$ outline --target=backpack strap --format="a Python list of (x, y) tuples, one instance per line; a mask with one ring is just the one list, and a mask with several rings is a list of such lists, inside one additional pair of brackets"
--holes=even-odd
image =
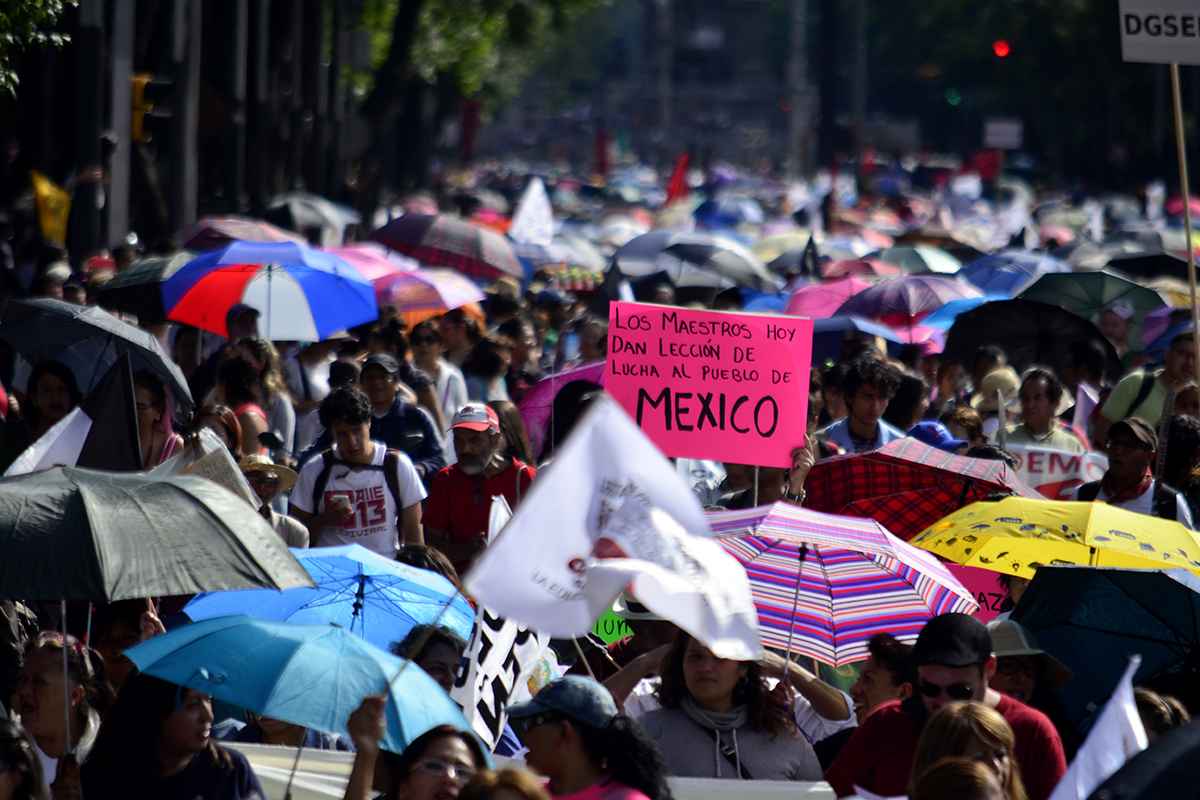
[(401, 451), (393, 449), (386, 449), (383, 467), (384, 476), (387, 486), (395, 502), (398, 518), (403, 509), (398, 477)]
[(311, 501), (314, 515), (318, 514), (318, 504), (323, 495), (324, 490), (328, 482), (333, 466), (334, 460), (332, 448), (322, 451), (321, 455), (323, 462), (323, 466), (314, 483)]
[(1079, 488), (1077, 500), (1083, 502), (1094, 502), (1099, 493), (1100, 487), (1100, 481), (1093, 481), (1091, 482), (1083, 483)]
[(1178, 493), (1173, 489), (1165, 485), (1156, 485), (1156, 491), (1155, 506), (1153, 510), (1156, 517), (1171, 520), (1177, 520), (1178, 509), (1177, 498)]
[(1126, 410), (1120, 419), (1124, 419), (1128, 417), (1150, 396), (1159, 373), (1151, 371), (1146, 371), (1143, 375), (1143, 379), (1138, 392), (1130, 406)]

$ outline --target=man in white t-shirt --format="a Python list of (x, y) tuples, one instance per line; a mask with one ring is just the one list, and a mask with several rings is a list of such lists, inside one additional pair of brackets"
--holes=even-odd
[(420, 504), (426, 495), (420, 478), (408, 457), (403, 452), (387, 450), (382, 444), (370, 440), (371, 403), (365, 394), (355, 387), (338, 387), (327, 396), (320, 406), (321, 423), (333, 434), (334, 447), (309, 461), (302, 469), (291, 497), (290, 513), (309, 529), (311, 546), (334, 546), (357, 543), (389, 558), (395, 557), (402, 531), (404, 544), (424, 544)]

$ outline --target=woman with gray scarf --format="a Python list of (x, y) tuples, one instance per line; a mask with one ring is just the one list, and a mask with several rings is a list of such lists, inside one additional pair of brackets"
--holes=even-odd
[(641, 716), (638, 721), (663, 752), (673, 775), (684, 777), (767, 780), (820, 781), (823, 773), (812, 747), (792, 721), (782, 695), (769, 692), (758, 664), (719, 658), (682, 630), (666, 658), (657, 694), (663, 708)]

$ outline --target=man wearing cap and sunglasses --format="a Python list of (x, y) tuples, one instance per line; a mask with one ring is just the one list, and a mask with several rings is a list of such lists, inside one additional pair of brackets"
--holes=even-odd
[(486, 544), (491, 503), (494, 496), (503, 495), (513, 509), (526, 493), (537, 469), (503, 453), (499, 419), (495, 411), (484, 403), (474, 402), (465, 405), (454, 414), (451, 426), (457, 463), (438, 471), (431, 484), (422, 519), (428, 543), (446, 555), (460, 573)]
[(824, 775), (839, 797), (855, 795), (855, 785), (879, 795), (894, 796), (906, 794), (918, 740), (925, 723), (939, 708), (957, 701), (982, 702), (1006, 719), (1015, 737), (1014, 757), (1019, 765), (1030, 800), (1046, 800), (1066, 771), (1066, 764), (1061, 738), (1048, 718), (1041, 712), (989, 687), (988, 683), (998, 667), (990, 636), (983, 623), (969, 615), (950, 613), (932, 618), (921, 631), (911, 656), (917, 666), (918, 682), (915, 695), (905, 701), (886, 701), (869, 714)]
[(1113, 424), (1108, 430), (1104, 444), (1109, 460), (1109, 467), (1100, 480), (1082, 484), (1075, 489), (1070, 499), (1085, 502), (1102, 502), (1134, 512), (1178, 521), (1190, 529), (1195, 527), (1185, 497), (1166, 486), (1159, 486), (1152, 473), (1158, 447), (1157, 434), (1149, 424), (1138, 418), (1132, 417)]

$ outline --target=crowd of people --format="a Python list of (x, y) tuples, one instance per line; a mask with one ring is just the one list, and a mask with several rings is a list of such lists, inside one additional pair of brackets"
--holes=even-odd
[[(840, 798), (864, 791), (923, 800), (1047, 800), (1082, 740), (1054, 693), (1088, 665), (1061, 663), (1007, 613), (987, 624), (963, 613), (935, 616), (911, 645), (879, 627), (847, 691), (775, 651), (759, 661), (727, 660), (626, 594), (614, 606), (633, 634), (611, 645), (557, 654), (567, 672), (507, 709), (509, 728), (495, 752), (525, 762), (494, 771), (476, 736), (445, 725), (423, 732), (400, 754), (381, 749), (386, 700), (365, 697), (341, 736), (226, 708), (205, 694), (138, 673), (123, 651), (186, 621), (147, 600), (96, 607), (86, 639), (44, 604), (4, 601), (0, 608), (0, 698), (11, 721), (0, 722), (0, 798), (252, 798), (264, 794), (249, 762), (227, 740), (354, 752), (346, 799), (381, 796), (406, 800), (671, 800), (669, 777), (828, 782)], [(390, 559), (437, 572), (454, 583), (487, 546), (492, 497), (518, 507), (584, 411), (603, 391), (597, 378), (565, 380), (552, 402), (552, 424), (532, 435), (518, 406), (544, 377), (605, 362), (609, 324), (596, 307), (541, 273), (525, 288), (506, 278), (489, 285), (482, 308), (458, 308), (410, 324), (395, 306), (382, 306), (378, 321), (313, 342), (271, 341), (260, 335), (261, 310), (241, 303), (229, 308), (225, 338), (182, 326), (145, 324), (185, 375), (197, 410), (184, 421), (164, 380), (145, 370), (133, 375), (142, 465), (149, 471), (183, 452), (201, 431), (212, 431), (239, 466), (269, 525), (293, 549), (358, 544)], [(1077, 486), (1072, 497), (1194, 525), (1200, 514), (1200, 400), (1192, 331), (1180, 329), (1160, 352), (1130, 352), (1131, 310), (1119, 300), (1105, 308), (1098, 329), (1120, 347), (1129, 372), (1111, 376), (1101, 341), (1076, 343), (1061, 374), (1042, 364), (1013, 365), (1001, 347), (985, 344), (966, 357), (944, 358), (934, 339), (897, 348), (868, 333), (846, 333), (836, 358), (814, 367), (808, 380), (809, 438), (788, 468), (679, 459), (676, 466), (708, 510), (805, 502), (804, 482), (815, 462), (842, 454), (866, 453), (906, 437), (967, 457), (1017, 463), (1007, 444), (1107, 456), (1103, 477)], [(0, 374), (0, 469), (6, 468), (84, 400), (74, 374), (64, 363), (13, 360)], [(425, 625), (392, 646), (449, 692), (460, 673), (467, 644), (455, 630)], [(1152, 740), (1189, 721), (1197, 697), (1140, 686), (1137, 706)], [(96, 304), (96, 292), (71, 292), (54, 260), (32, 274), (30, 294)], [(1028, 580), (1003, 575), (1008, 611), (1020, 602)], [(739, 309), (737, 291), (712, 292), (708, 308)], [(676, 302), (672, 285), (643, 286), (646, 300)], [(1084, 396), (1098, 398), (1089, 414), (1072, 413)], [(1169, 398), (1175, 415), (1161, 422)]]

